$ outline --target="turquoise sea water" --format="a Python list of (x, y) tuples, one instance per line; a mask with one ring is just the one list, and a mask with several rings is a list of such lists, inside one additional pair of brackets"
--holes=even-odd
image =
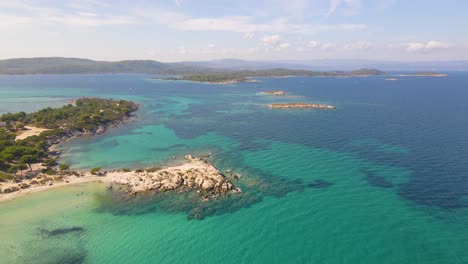
[[(390, 82), (383, 77), (353, 78), (266, 78), (257, 83), (246, 83), (228, 86), (154, 80), (145, 75), (118, 75), (0, 76), (0, 112), (25, 110), (32, 111), (47, 106), (57, 106), (77, 97), (92, 96), (134, 100), (142, 104), (135, 120), (100, 136), (78, 139), (62, 145), (63, 159), (79, 170), (99, 166), (110, 168), (158, 166), (191, 153), (213, 153), (212, 163), (222, 170), (230, 169), (244, 176), (237, 183), (244, 191), (241, 195), (203, 204), (191, 194), (147, 195), (128, 200), (98, 184), (76, 185), (33, 194), (0, 205), (0, 263), (456, 263), (468, 263), (468, 133), (467, 74), (454, 73), (445, 78), (409, 77)], [(336, 111), (299, 110), (287, 111), (267, 109), (264, 104), (291, 101), (319, 102), (337, 105)], [(259, 92), (278, 89), (289, 91), (288, 97), (263, 96)], [(203, 220), (193, 220), (193, 213), (201, 213)]]

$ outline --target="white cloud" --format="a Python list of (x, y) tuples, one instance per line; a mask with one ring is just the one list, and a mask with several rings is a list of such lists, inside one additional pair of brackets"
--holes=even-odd
[(137, 24), (137, 21), (131, 18), (127, 17), (113, 17), (115, 16), (107, 17), (99, 17), (96, 15), (93, 16), (88, 14), (75, 14), (77, 15), (59, 16), (51, 16), (43, 19), (48, 22), (54, 22), (74, 26), (99, 26), (120, 25), (124, 25)]
[(324, 51), (331, 51), (336, 49), (337, 48), (337, 44), (336, 43), (328, 42), (329, 43), (324, 43), (319, 47)]
[(279, 43), (280, 37), (279, 35), (268, 35), (270, 36), (265, 36), (261, 38), (262, 43), (266, 46), (275, 46)]
[(183, 5), (184, 1), (185, 0), (175, 0), (175, 4), (179, 7)]
[(261, 38), (260, 40), (264, 47), (267, 52), (271, 50), (281, 51), (282, 50), (287, 49), (292, 45), (288, 42), (282, 42), (279, 35), (275, 34), (276, 35), (268, 35)]
[(450, 46), (449, 44), (441, 42), (435, 41), (430, 41), (426, 44), (426, 48), (429, 49), (434, 49), (445, 48), (449, 48)]
[(330, 0), (329, 7), (328, 11), (326, 15), (327, 17), (331, 15), (343, 4), (347, 6), (349, 10), (353, 11), (355, 13), (359, 13), (361, 6), (361, 0)]
[[(15, 16), (9, 15), (10, 19), (4, 18), (0, 19), (0, 24), (10, 23), (14, 25), (29, 23), (31, 22), (35, 24), (46, 23), (48, 24), (55, 23), (63, 25), (80, 26), (99, 26), (114, 25), (135, 24), (138, 22), (135, 18), (128, 16), (120, 16), (110, 15), (108, 16), (91, 11), (93, 6), (105, 6), (105, 4), (95, 0), (84, 0), (80, 3), (76, 2), (70, 2), (67, 6), (72, 8), (71, 12), (65, 12), (61, 9), (53, 7), (44, 7), (21, 1), (4, 1), (0, 0), (0, 8), (6, 10), (10, 13), (22, 14)], [(21, 15), (25, 18), (20, 19)]]
[(290, 47), (290, 43), (282, 43), (278, 45), (278, 48), (281, 49), (286, 49)]
[(221, 50), (221, 52), (223, 55), (232, 54), (236, 52), (236, 50), (232, 48), (225, 48)]
[(216, 47), (216, 45), (214, 44), (210, 44), (209, 43), (208, 48), (212, 49)]
[(345, 44), (344, 47), (345, 50), (366, 50), (371, 48), (372, 46), (372, 44), (370, 42), (366, 41), (356, 41), (358, 42), (353, 42)]
[(182, 55), (186, 55), (188, 53), (187, 49), (183, 46), (182, 46), (178, 48), (178, 53)]
[(255, 37), (255, 34), (251, 32), (248, 32), (243, 35), (243, 39), (251, 39)]
[(13, 15), (5, 14), (0, 14), (0, 28), (3, 28), (8, 29), (15, 26), (19, 26), (29, 24), (31, 24), (33, 20), (31, 18), (24, 16)]
[(180, 13), (156, 8), (148, 9), (134, 9), (132, 12), (135, 16), (146, 19), (158, 24), (164, 25), (170, 28), (188, 31), (223, 31), (244, 33), (244, 38), (253, 38), (252, 34), (260, 32), (264, 33), (313, 34), (326, 31), (347, 31), (362, 30), (367, 28), (367, 24), (315, 24), (293, 23), (286, 18), (279, 18), (264, 22), (257, 22), (257, 17), (253, 16), (231, 16), (209, 17), (192, 17)]
[(26, 2), (10, 0), (11, 1), (0, 1), (0, 8), (3, 9), (17, 12), (18, 11), (22, 11), (45, 15), (46, 14), (55, 13), (57, 10), (54, 8), (43, 7), (34, 5)]
[[(148, 18), (157, 24), (161, 24), (173, 29), (189, 31), (220, 31), (244, 33), (244, 38), (247, 39), (253, 38), (255, 33), (261, 32), (266, 33), (312, 34), (329, 31), (354, 31), (367, 29), (367, 24), (306, 24), (290, 23), (287, 19), (281, 18), (269, 22), (261, 23), (255, 22), (255, 17), (249, 16), (235, 16), (213, 17), (207, 17), (195, 18), (186, 16), (176, 12), (162, 11), (160, 12), (153, 12), (145, 14), (144, 17)], [(141, 14), (145, 12), (138, 11)]]
[[(252, 39), (256, 33), (264, 33), (277, 34), (281, 33), (294, 34), (313, 34), (326, 31), (345, 31), (362, 30), (367, 28), (367, 24), (317, 24), (292, 22), (290, 16), (273, 18), (265, 21), (258, 21), (259, 17), (254, 15), (242, 16), (194, 17), (174, 10), (161, 8), (154, 4), (142, 4), (129, 10), (123, 9), (121, 5), (98, 0), (70, 0), (62, 7), (50, 4), (34, 4), (36, 1), (0, 0), (0, 9), (3, 13), (21, 15), (33, 20), (36, 25), (40, 23), (56, 23), (77, 26), (98, 26), (155, 23), (174, 29), (189, 31), (220, 31), (244, 33), (244, 39)], [(292, 13), (303, 12), (304, 7), (310, 4), (307, 0), (291, 0), (287, 6), (294, 7)], [(350, 6), (359, 0), (339, 0)], [(184, 5), (184, 0), (173, 0), (176, 6)], [(86, 14), (96, 13), (93, 18)], [(5, 24), (10, 22), (1, 21)], [(303, 21), (296, 19), (295, 21)]]
[(102, 8), (109, 8), (110, 4), (97, 0), (76, 0), (74, 1), (67, 1), (67, 6), (74, 9), (89, 10), (95, 10), (97, 7)]
[(330, 0), (329, 9), (326, 15), (329, 16), (335, 12), (339, 6), (341, 4), (342, 0)]
[(450, 44), (449, 44), (442, 42), (432, 40), (425, 43), (423, 42), (413, 42), (406, 44), (406, 50), (410, 52), (427, 52), (438, 49), (446, 49), (450, 47)]
[(309, 41), (307, 44), (307, 46), (311, 48), (315, 48), (319, 47), (320, 43), (317, 41), (311, 40), (313, 41)]

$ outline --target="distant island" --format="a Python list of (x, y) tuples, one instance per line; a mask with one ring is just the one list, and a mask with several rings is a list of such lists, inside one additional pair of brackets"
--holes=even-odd
[(97, 61), (86, 59), (54, 57), (48, 57), (44, 58), (24, 58), (0, 60), (0, 75), (43, 74), (102, 74), (133, 73), (167, 75), (175, 75), (181, 77), (160, 77), (157, 79), (178, 81), (181, 80), (217, 84), (232, 84), (242, 82), (256, 82), (255, 77), (296, 77), (300, 76), (313, 77), (349, 77), (379, 75), (385, 75), (385, 72), (375, 69), (362, 69), (351, 71), (316, 71), (280, 68), (252, 70), (241, 70), (210, 68), (198, 65), (179, 63), (166, 63), (150, 60), (129, 60), (113, 62), (105, 61)]
[(225, 72), (220, 72), (218, 73), (211, 73), (195, 74), (185, 75), (181, 77), (177, 78), (162, 78), (162, 80), (185, 81), (189, 81), (209, 83), (216, 84), (232, 84), (242, 82), (247, 82), (250, 80), (245, 75), (237, 73)]
[(445, 77), (449, 75), (445, 73), (431, 72), (416, 72), (418, 73), (404, 74), (400, 74), (397, 76), (408, 77), (413, 77), (411, 76), (418, 77)]
[(357, 77), (377, 75), (384, 75), (387, 73), (374, 69), (362, 69), (348, 72), (342, 71), (322, 72), (316, 71), (282, 69), (272, 69), (268, 70), (253, 70), (239, 71), (217, 72), (213, 72), (194, 74), (183, 75), (178, 78), (173, 77), (169, 78), (158, 78), (164, 80), (204, 82), (204, 83), (221, 84), (232, 84), (242, 82), (256, 82), (251, 78), (260, 77), (313, 77)]
[(269, 108), (276, 109), (299, 109), (304, 108), (323, 109), (336, 109), (336, 106), (324, 104), (320, 104), (302, 103), (276, 103), (268, 105)]

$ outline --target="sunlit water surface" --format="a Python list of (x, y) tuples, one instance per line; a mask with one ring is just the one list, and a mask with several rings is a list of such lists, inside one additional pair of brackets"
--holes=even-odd
[[(454, 73), (444, 78), (408, 77), (395, 81), (385, 81), (385, 77), (352, 78), (295, 78), (259, 79), (263, 82), (235, 84), (229, 86), (155, 80), (146, 75), (58, 75), (0, 76), (0, 112), (33, 111), (46, 106), (59, 106), (77, 97), (88, 96), (133, 100), (142, 105), (132, 121), (101, 136), (82, 138), (64, 144), (62, 160), (78, 170), (99, 166), (109, 169), (157, 166), (179, 161), (183, 155), (212, 153), (212, 163), (222, 170), (230, 170), (243, 176), (237, 183), (243, 190), (243, 194), (204, 204), (192, 194), (147, 194), (131, 200), (124, 199), (115, 191), (107, 190), (103, 184), (81, 184), (29, 195), (0, 205), (0, 263), (468, 263), (468, 103), (468, 74)], [(270, 102), (325, 102), (338, 106), (334, 111), (306, 110), (272, 110), (264, 106)], [(290, 92), (286, 97), (264, 96), (259, 92), (278, 89)], [(202, 220), (192, 219), (195, 213), (202, 215)]]

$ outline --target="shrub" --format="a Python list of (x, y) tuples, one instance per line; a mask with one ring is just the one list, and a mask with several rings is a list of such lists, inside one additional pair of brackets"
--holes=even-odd
[(146, 169), (146, 172), (153, 173), (151, 172), (155, 172), (161, 169), (162, 168), (156, 167), (152, 167), (154, 168), (150, 168)]
[(65, 163), (61, 163), (59, 166), (60, 171), (64, 171), (69, 169), (71, 167), (69, 165)]
[(43, 169), (42, 172), (43, 173), (48, 175), (52, 175), (57, 174), (57, 171), (51, 168), (45, 168), (47, 169)]
[(91, 174), (94, 175), (98, 175), (100, 172), (102, 168), (100, 167), (94, 167), (96, 168), (92, 168), (90, 171)]
[(11, 175), (1, 172), (0, 173), (0, 182), (3, 182), (9, 180), (13, 178)]

